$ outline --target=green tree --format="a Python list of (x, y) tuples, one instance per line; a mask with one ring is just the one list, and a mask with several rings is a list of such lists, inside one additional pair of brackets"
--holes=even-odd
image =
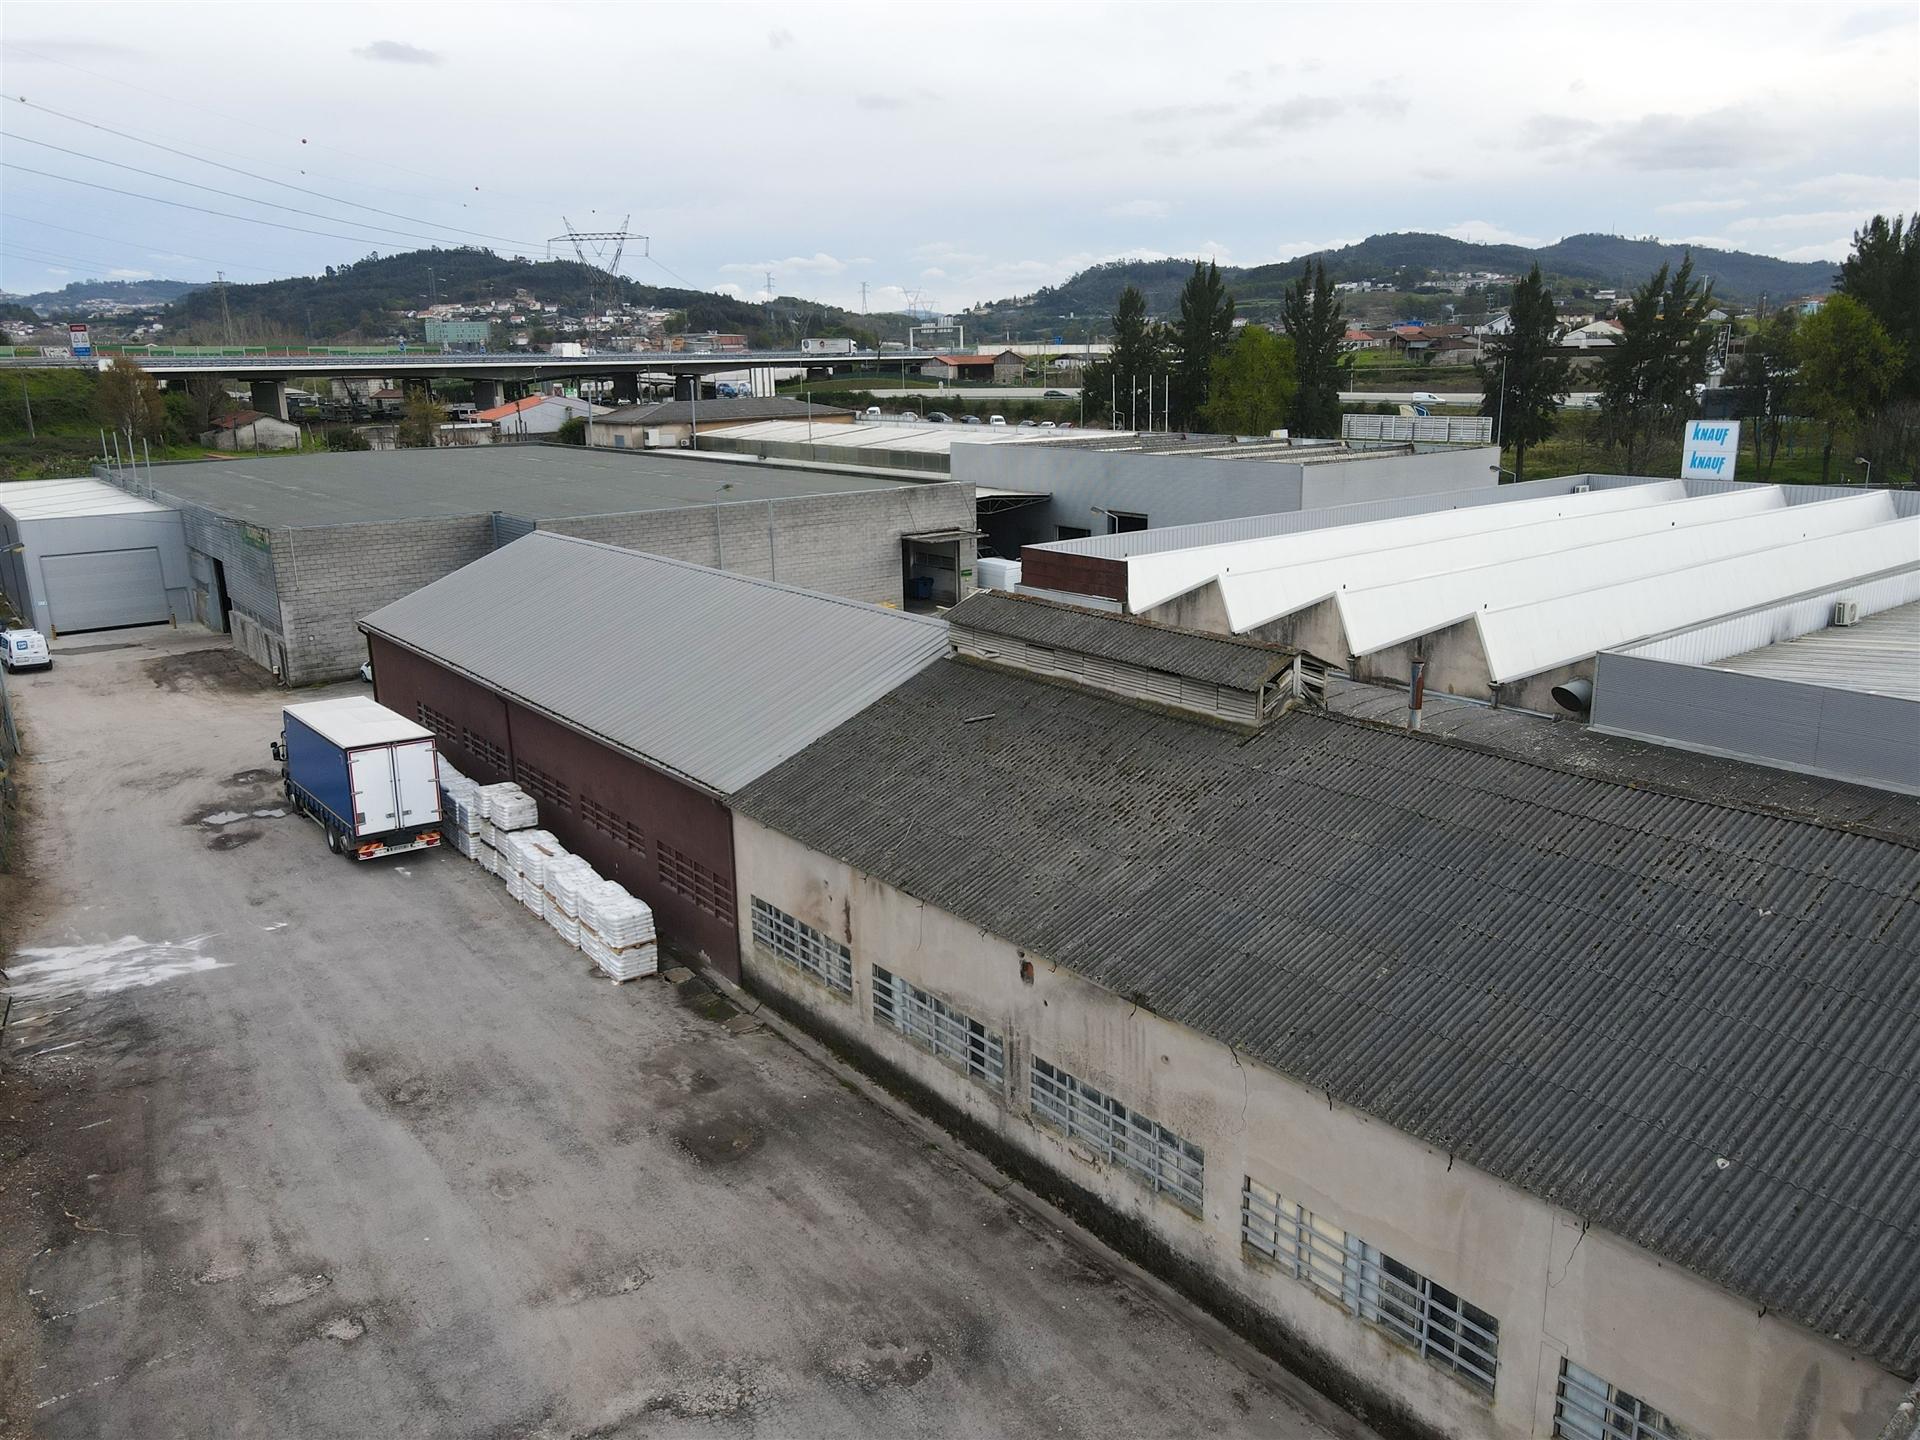
[(1893, 342), (1904, 349), (1904, 361), (1896, 392), (1908, 398), (1920, 398), (1920, 213), (1911, 218), (1898, 215), (1890, 222), (1880, 214), (1853, 235), (1853, 251), (1843, 263), (1838, 279), (1838, 289), (1863, 304), (1879, 322)]
[(431, 448), (437, 443), (438, 427), (446, 421), (447, 411), (428, 389), (423, 387), (411, 391), (407, 398), (402, 418), (397, 428), (396, 443), (403, 448)]
[(115, 357), (112, 366), (101, 373), (95, 389), (95, 406), (100, 419), (109, 427), (131, 440), (138, 438), (157, 440), (164, 436), (167, 420), (167, 413), (157, 381), (143, 366), (123, 357)]
[(1474, 365), (1484, 391), (1480, 414), (1496, 421), (1496, 444), (1514, 449), (1514, 482), (1524, 480), (1527, 449), (1552, 437), (1569, 389), (1569, 361), (1554, 354), (1557, 317), (1553, 295), (1546, 287), (1537, 263), (1525, 280), (1515, 287), (1508, 313), (1510, 323), (1507, 333), (1493, 337), (1487, 347), (1488, 359)]
[(1830, 296), (1817, 312), (1799, 325), (1794, 347), (1799, 361), (1798, 386), (1803, 412), (1823, 425), (1822, 481), (1829, 481), (1835, 439), (1840, 429), (1856, 430), (1877, 412), (1899, 382), (1904, 354), (1867, 307), (1848, 293)]
[(572, 416), (562, 422), (554, 434), (557, 443), (572, 445), (584, 445), (586, 441), (587, 422), (584, 416)]
[(1208, 401), (1199, 413), (1200, 423), (1211, 432), (1239, 435), (1265, 435), (1285, 424), (1296, 386), (1294, 345), (1291, 340), (1250, 324), (1237, 333), (1227, 351), (1213, 362)]
[(1797, 311), (1781, 308), (1765, 319), (1745, 340), (1742, 352), (1730, 361), (1723, 382), (1733, 401), (1733, 414), (1746, 429), (1753, 444), (1755, 468), (1762, 476), (1770, 478), (1792, 406), (1798, 361), (1795, 346)]
[(347, 426), (331, 426), (324, 430), (322, 437), (326, 449), (331, 452), (345, 452), (366, 451), (371, 449), (371, 443), (365, 435)]
[(1233, 342), (1235, 299), (1224, 287), (1217, 264), (1197, 262), (1180, 295), (1180, 317), (1173, 334), (1174, 381), (1172, 387), (1170, 421), (1183, 429), (1195, 424), (1209, 400), (1214, 366)]
[(1156, 413), (1168, 362), (1161, 330), (1148, 319), (1144, 294), (1131, 284), (1121, 292), (1112, 317), (1112, 351), (1106, 359), (1084, 367), (1082, 383), (1088, 412), (1096, 416), (1111, 413), (1111, 423), (1117, 428), (1145, 428), (1147, 420)]
[(1282, 304), (1283, 325), (1293, 344), (1297, 385), (1287, 411), (1288, 428), (1298, 435), (1316, 438), (1337, 438), (1340, 432), (1342, 409), (1339, 394), (1345, 327), (1344, 315), (1322, 263), (1304, 265), (1298, 282), (1287, 286)]
[(1677, 425), (1692, 411), (1696, 386), (1703, 384), (1712, 341), (1706, 318), (1712, 308), (1712, 287), (1695, 282), (1690, 251), (1676, 271), (1664, 265), (1621, 306), (1618, 318), (1623, 333), (1601, 362), (1600, 408), (1602, 432), (1609, 443), (1626, 447), (1626, 472), (1632, 474), (1656, 435)]

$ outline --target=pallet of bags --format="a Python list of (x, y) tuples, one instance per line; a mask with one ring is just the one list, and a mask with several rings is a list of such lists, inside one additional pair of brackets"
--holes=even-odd
[(657, 938), (651, 909), (615, 882), (603, 880), (583, 888), (580, 897), (581, 949), (606, 973), (618, 982), (653, 974), (658, 970)]
[(472, 848), (471, 855), (473, 859), (486, 874), (498, 874), (498, 851), (476, 835), (472, 840)]
[(516, 866), (536, 888), (544, 884), (548, 864), (569, 854), (552, 833), (541, 829), (529, 829), (509, 832), (501, 835), (499, 843), (502, 850), (512, 856)]
[(490, 820), (500, 831), (518, 831), (536, 827), (538, 823), (537, 802), (511, 781), (483, 787), (478, 791), (482, 818)]
[(582, 887), (589, 883), (599, 883), (599, 878), (587, 861), (575, 854), (550, 860), (545, 868), (544, 882), (546, 918), (551, 928), (576, 948), (581, 944), (581, 926), (579, 918), (579, 898)]

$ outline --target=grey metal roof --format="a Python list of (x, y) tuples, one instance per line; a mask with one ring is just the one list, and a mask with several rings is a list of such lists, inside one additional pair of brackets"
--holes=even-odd
[(1695, 798), (1322, 713), (1294, 713), (1252, 739), (961, 661), (928, 669), (741, 793), (735, 808), (887, 883), (1043, 955), (1631, 1241), (1912, 1375), (1920, 1365), (1920, 1153), (1913, 1122), (1920, 1077), (1920, 847)]
[[(482, 515), (495, 511), (546, 519), (903, 487), (914, 483), (861, 474), (754, 464), (661, 451), (635, 451), (538, 444), (503, 444), (471, 447), (245, 458), (152, 466), (152, 488), (159, 498), (185, 500), (240, 520), (267, 527), (315, 527), (418, 518)], [(148, 474), (144, 469), (127, 476), (145, 494)]]
[(1194, 632), (1110, 613), (1098, 613), (1038, 598), (979, 590), (945, 613), (947, 621), (954, 626), (1059, 650), (1076, 652), (1212, 684), (1253, 691), (1291, 665), (1295, 651), (1237, 637)]
[(1871, 615), (1848, 627), (1830, 627), (1713, 662), (1714, 669), (1920, 701), (1920, 601)]
[(573, 727), (724, 796), (821, 736), (949, 650), (945, 622), (552, 533), (534, 532), (366, 617), (362, 627), (480, 681)]
[(766, 420), (820, 418), (850, 415), (851, 411), (845, 408), (809, 403), (792, 397), (773, 396), (769, 397), (721, 397), (697, 402), (682, 400), (625, 406), (595, 417), (595, 424), (630, 424), (653, 425), (691, 423), (697, 417), (703, 424), (742, 423)]

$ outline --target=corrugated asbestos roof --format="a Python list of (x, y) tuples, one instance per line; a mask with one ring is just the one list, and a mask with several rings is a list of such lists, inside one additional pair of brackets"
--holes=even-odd
[(949, 650), (947, 625), (939, 621), (552, 533), (537, 531), (367, 616), (363, 627), (724, 796), (824, 734)]
[(1154, 624), (1109, 613), (1097, 613), (1037, 598), (979, 590), (945, 613), (947, 621), (954, 626), (1059, 650), (1089, 655), (1194, 680), (1253, 691), (1291, 665), (1295, 652), (1275, 646)]
[(951, 661), (930, 668), (745, 790), (737, 810), (1193, 1028), (1909, 1375), (1920, 1369), (1920, 1152), (1913, 1121), (1920, 1074), (1920, 851), (1914, 845), (1668, 793), (1322, 714), (1295, 713), (1252, 739), (987, 668)]

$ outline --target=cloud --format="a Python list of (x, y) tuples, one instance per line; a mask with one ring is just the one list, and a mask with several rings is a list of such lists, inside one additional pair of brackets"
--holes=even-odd
[(1833, 39), (1843, 43), (1854, 41), (1880, 34), (1887, 30), (1912, 24), (1914, 12), (1910, 6), (1887, 6), (1857, 12), (1838, 22), (1832, 30)]
[(1115, 219), (1164, 219), (1171, 213), (1172, 207), (1166, 201), (1143, 198), (1138, 198), (1117, 203), (1106, 208), (1105, 215)]
[(352, 53), (363, 59), (386, 63), (420, 66), (434, 66), (443, 63), (444, 55), (403, 42), (388, 40), (376, 40), (354, 49)]
[(1643, 170), (1719, 170), (1779, 158), (1782, 149), (1776, 129), (1761, 116), (1743, 109), (1729, 108), (1693, 116), (1651, 113), (1605, 131), (1591, 146), (1592, 154)]
[(777, 283), (780, 276), (795, 273), (810, 275), (839, 275), (848, 269), (848, 262), (822, 252), (809, 256), (790, 256), (785, 258), (751, 262), (729, 262), (718, 267), (722, 273), (737, 272), (760, 276), (770, 270), (775, 273)]
[(787, 49), (794, 43), (795, 39), (794, 33), (783, 27), (776, 27), (768, 33), (767, 40), (770, 49), (777, 51)]
[(105, 278), (115, 280), (141, 280), (153, 278), (154, 272), (142, 269), (116, 267), (108, 270)]
[(1590, 137), (1601, 128), (1597, 122), (1583, 117), (1543, 113), (1530, 116), (1521, 124), (1519, 137), (1521, 145), (1537, 149), (1562, 149)]
[(1216, 118), (1237, 113), (1243, 107), (1229, 102), (1198, 102), (1146, 107), (1131, 111), (1131, 118), (1141, 123), (1158, 124), (1194, 119)]
[(1657, 213), (1678, 215), (1722, 213), (1742, 209), (1749, 203), (1743, 198), (1727, 198), (1719, 199), (1703, 198), (1666, 203), (1655, 207)]
[(1245, 122), (1248, 129), (1285, 130), (1309, 128), (1341, 116), (1350, 108), (1351, 102), (1340, 97), (1303, 95), (1266, 105), (1254, 111)]
[(856, 95), (855, 102), (857, 108), (870, 111), (891, 112), (907, 109), (914, 103), (910, 98), (891, 94), (868, 93)]
[(109, 41), (62, 39), (43, 37), (22, 42), (10, 40), (7, 47), (17, 56), (29, 60), (43, 60), (58, 64), (82, 61), (144, 58), (151, 53), (140, 48)]
[(1847, 235), (1815, 243), (1790, 248), (1778, 252), (1778, 258), (1796, 262), (1829, 261), (1838, 264), (1850, 253), (1852, 247), (1851, 236)]

